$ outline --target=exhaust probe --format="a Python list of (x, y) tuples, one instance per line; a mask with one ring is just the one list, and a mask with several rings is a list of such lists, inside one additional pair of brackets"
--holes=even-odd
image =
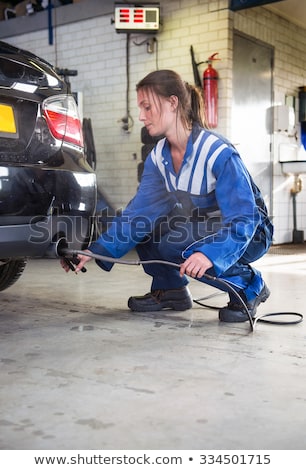
[[(243, 308), (244, 312), (247, 314), (251, 330), (253, 333), (257, 322), (261, 322), (279, 325), (290, 325), (297, 324), (303, 321), (303, 316), (301, 313), (293, 312), (281, 312), (267, 313), (253, 318), (246, 304), (237, 291), (231, 286), (229, 282), (205, 273), (203, 277), (210, 281), (214, 281), (215, 284), (219, 284), (220, 290), (232, 293)], [(155, 259), (149, 260), (142, 260), (138, 259), (128, 260), (121, 259), (104, 256), (85, 251), (68, 249), (65, 241), (60, 240), (56, 246), (57, 255), (63, 259), (72, 271), (76, 271), (74, 266), (80, 263), (77, 255), (84, 255), (99, 260), (116, 264), (131, 265), (162, 264), (179, 268), (181, 267), (178, 263), (171, 262), (164, 260), (159, 260)], [(270, 317), (279, 316), (284, 315), (295, 317), (296, 319), (289, 321), (279, 321), (265, 318)], [(199, 301), (205, 299), (205, 298), (193, 299), (193, 302), (207, 308), (217, 308), (203, 304)], [(87, 269), (83, 267), (81, 271), (86, 273)]]

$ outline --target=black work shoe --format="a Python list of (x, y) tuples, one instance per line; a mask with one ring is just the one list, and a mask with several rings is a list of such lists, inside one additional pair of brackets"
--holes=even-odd
[[(219, 320), (223, 322), (244, 322), (249, 320), (249, 316), (245, 311), (242, 305), (238, 303), (238, 299), (234, 302), (230, 301), (227, 306), (219, 310)], [(246, 303), (250, 314), (253, 319), (255, 317), (257, 308), (259, 304), (266, 301), (270, 294), (268, 287), (264, 283), (264, 285), (259, 295), (252, 300)]]
[(160, 311), (164, 309), (170, 309), (178, 311), (183, 311), (191, 308), (193, 303), (191, 295), (188, 288), (185, 286), (179, 289), (163, 290), (155, 290), (143, 296), (138, 296), (130, 297), (128, 301), (128, 306), (132, 311), (143, 312)]

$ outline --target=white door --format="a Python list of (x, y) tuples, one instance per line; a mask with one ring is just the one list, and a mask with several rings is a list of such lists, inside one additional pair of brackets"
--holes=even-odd
[(233, 97), (232, 120), (232, 141), (236, 147), (264, 197), (269, 211), (271, 211), (272, 191), (272, 179), (271, 134), (269, 123), (269, 110), (272, 105), (273, 55), (273, 48), (254, 39), (235, 33), (234, 37), (233, 60)]

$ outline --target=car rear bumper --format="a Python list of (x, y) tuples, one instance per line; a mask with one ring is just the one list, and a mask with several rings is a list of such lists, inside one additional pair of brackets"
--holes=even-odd
[(60, 238), (65, 238), (70, 249), (84, 249), (90, 241), (94, 219), (96, 204), (96, 177), (94, 173), (83, 171), (73, 171), (58, 169), (51, 170), (18, 166), (14, 167), (8, 167), (0, 166), (0, 259), (26, 257), (43, 257), (51, 244), (55, 242)]
[(12, 225), (4, 225), (0, 226), (0, 259), (30, 257), (28, 258), (41, 257), (57, 257), (57, 253), (53, 249), (53, 245), (60, 239), (64, 239), (69, 249), (78, 250), (85, 249), (88, 245), (92, 234), (93, 218), (87, 218), (79, 216), (50, 216), (46, 217), (36, 217), (32, 219), (30, 223), (24, 223)]

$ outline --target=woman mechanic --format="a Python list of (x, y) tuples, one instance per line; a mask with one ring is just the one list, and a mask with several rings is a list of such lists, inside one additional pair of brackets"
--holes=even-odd
[[(136, 86), (138, 107), (140, 111), (139, 118), (152, 137), (162, 136), (145, 161), (143, 174), (137, 193), (120, 215), (115, 218), (108, 230), (89, 246), (87, 252), (114, 258), (120, 258), (135, 247), (140, 260), (164, 260), (176, 263), (179, 267), (163, 264), (143, 264), (144, 271), (152, 277), (151, 291), (143, 296), (131, 296), (128, 301), (128, 307), (133, 311), (151, 312), (165, 309), (186, 310), (192, 307), (192, 299), (188, 286), (188, 276), (221, 289), (220, 284), (206, 279), (204, 273), (224, 281), (239, 294), (246, 304), (251, 316), (255, 316), (258, 305), (266, 300), (270, 294), (260, 272), (249, 264), (265, 255), (272, 241), (273, 228), (262, 196), (233, 145), (224, 138), (210, 131), (205, 122), (204, 104), (200, 90), (184, 82), (176, 72), (169, 70), (158, 70), (147, 75)], [(242, 322), (248, 320), (248, 315), (229, 288), (229, 303), (219, 310), (219, 320), (225, 322)], [(79, 272), (92, 257), (78, 254), (79, 262), (75, 271)], [(97, 260), (97, 264), (107, 272), (112, 268), (113, 263)], [(66, 264), (61, 263), (65, 270), (69, 270)]]

